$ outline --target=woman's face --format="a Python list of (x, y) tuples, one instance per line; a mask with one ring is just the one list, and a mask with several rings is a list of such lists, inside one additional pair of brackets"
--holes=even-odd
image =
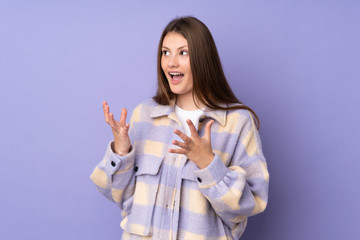
[(171, 91), (175, 94), (179, 95), (183, 95), (192, 94), (193, 84), (193, 78), (190, 63), (189, 50), (187, 41), (181, 34), (173, 32), (169, 32), (163, 40), (162, 49), (161, 66), (170, 86)]

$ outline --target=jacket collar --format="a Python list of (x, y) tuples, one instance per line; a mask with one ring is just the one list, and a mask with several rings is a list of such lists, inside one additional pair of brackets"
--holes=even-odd
[(173, 112), (174, 112), (175, 99), (171, 99), (173, 100), (170, 100), (170, 104), (168, 105), (161, 105), (155, 102), (156, 105), (154, 107), (150, 115), (151, 118), (155, 118), (163, 116), (167, 116)]
[[(175, 103), (175, 99), (171, 99), (169, 105), (164, 105), (156, 104), (150, 114), (151, 119), (152, 118), (157, 118), (157, 117), (173, 115), (172, 113), (175, 113), (174, 109)], [(218, 122), (223, 126), (225, 126), (226, 120), (226, 115), (227, 111), (225, 110), (214, 110), (210, 108), (206, 107), (205, 107), (204, 111), (204, 115), (207, 117), (212, 118)], [(221, 106), (227, 107), (227, 105), (225, 104), (221, 104)]]
[[(227, 112), (226, 110), (217, 109), (219, 110), (214, 110), (207, 107), (205, 107), (205, 109), (204, 113), (206, 117), (209, 117), (214, 119), (218, 122), (223, 126), (225, 126), (226, 122), (226, 118)], [(226, 104), (222, 105), (225, 107), (226, 107)]]

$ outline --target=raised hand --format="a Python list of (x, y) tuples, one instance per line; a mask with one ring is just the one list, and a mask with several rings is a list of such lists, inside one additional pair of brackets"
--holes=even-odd
[(122, 108), (120, 120), (118, 121), (115, 120), (113, 114), (109, 112), (109, 107), (106, 101), (103, 101), (103, 108), (105, 120), (110, 126), (112, 130), (112, 132), (114, 136), (114, 144), (113, 148), (114, 152), (122, 156), (127, 154), (130, 151), (131, 145), (130, 139), (128, 133), (129, 128), (129, 124), (127, 123), (126, 122), (127, 112), (126, 108)]
[(211, 125), (213, 124), (214, 120), (209, 121), (206, 125), (205, 130), (204, 136), (200, 137), (197, 132), (195, 127), (190, 119), (186, 121), (190, 129), (191, 136), (189, 137), (178, 129), (174, 130), (174, 133), (178, 135), (184, 142), (180, 142), (175, 139), (172, 143), (175, 145), (180, 147), (180, 149), (169, 149), (169, 152), (172, 153), (184, 154), (192, 161), (201, 169), (207, 167), (211, 162), (214, 156), (212, 149), (211, 142)]

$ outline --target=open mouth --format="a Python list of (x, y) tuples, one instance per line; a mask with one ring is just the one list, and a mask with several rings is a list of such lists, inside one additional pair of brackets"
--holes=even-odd
[(172, 81), (174, 84), (180, 82), (181, 80), (184, 76), (184, 74), (177, 72), (169, 72), (169, 74), (171, 77)]

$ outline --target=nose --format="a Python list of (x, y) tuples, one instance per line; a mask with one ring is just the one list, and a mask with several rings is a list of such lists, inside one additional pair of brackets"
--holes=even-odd
[(174, 55), (176, 54), (172, 55), (169, 57), (168, 66), (172, 68), (175, 67), (179, 66), (178, 65), (178, 59), (176, 55)]

